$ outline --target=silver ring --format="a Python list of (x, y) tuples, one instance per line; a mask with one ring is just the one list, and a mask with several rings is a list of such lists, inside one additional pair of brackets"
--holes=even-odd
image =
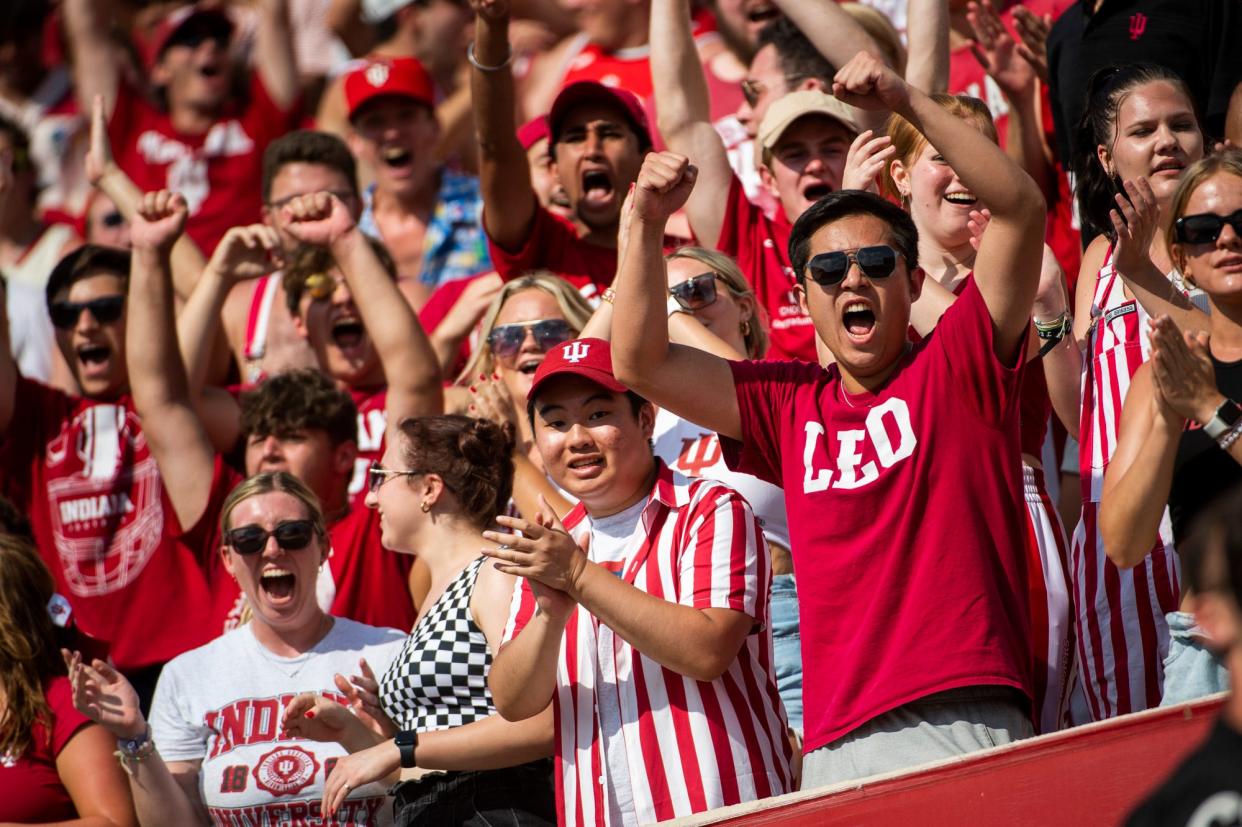
[(514, 547), (508, 544), (502, 544), (498, 546), (497, 550), (510, 550)]
[(343, 786), (344, 790), (348, 791), (352, 789), (351, 785), (347, 783), (346, 782)]

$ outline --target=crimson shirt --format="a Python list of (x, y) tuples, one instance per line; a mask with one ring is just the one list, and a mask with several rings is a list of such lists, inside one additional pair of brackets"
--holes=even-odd
[(1018, 388), (1023, 364), (1009, 369), (992, 354), (992, 322), (976, 285), (970, 284), (928, 338), (912, 346), (883, 388), (872, 394), (847, 394), (836, 366), (763, 362), (732, 363), (743, 441), (720, 438), (729, 466), (782, 486), (786, 492), (791, 543), (798, 583), (804, 669), (805, 751), (826, 745), (883, 713), (930, 694), (965, 686), (1000, 685), (1031, 692), (1028, 598), (1018, 443)]
[(119, 85), (115, 107), (108, 128), (117, 163), (143, 192), (165, 188), (183, 194), (191, 212), (186, 231), (207, 256), (231, 226), (255, 223), (261, 219), (262, 154), (270, 142), (297, 127), (297, 106), (284, 110), (272, 101), (257, 72), (253, 72), (247, 101), (242, 105), (230, 101), (221, 116), (206, 133), (197, 136), (180, 133), (173, 126), (168, 114), (156, 108), (125, 83)]
[(506, 281), (519, 278), (532, 270), (545, 269), (552, 271), (579, 289), (587, 299), (591, 299), (605, 290), (613, 281), (617, 266), (617, 252), (615, 247), (604, 247), (586, 242), (579, 238), (575, 227), (568, 221), (553, 214), (541, 206), (536, 206), (534, 220), (522, 246), (515, 251), (507, 251), (488, 236), (489, 253), (497, 273)]
[(217, 549), (202, 546), (200, 528), (184, 533), (166, 496), (156, 462), (150, 454), (131, 397), (124, 396), (112, 403), (74, 397), (21, 377), (17, 381), (13, 419), (0, 447), (0, 467), (6, 494), (29, 515), (38, 548), (55, 579), (56, 591), (68, 598), (79, 627), (87, 635), (109, 643), (112, 660), (124, 671), (160, 663), (210, 640), (221, 632), (228, 609), (215, 587), (227, 580)]
[(37, 722), (31, 727), (31, 746), (20, 756), (0, 755), (0, 823), (40, 823), (76, 820), (78, 814), (56, 768), (56, 760), (70, 739), (92, 722), (73, 707), (71, 686), (67, 678), (59, 676), (46, 681), (44, 695), (51, 712), (51, 730)]
[(742, 272), (748, 276), (757, 298), (767, 315), (770, 335), (769, 359), (800, 359), (816, 363), (815, 336), (812, 320), (801, 308), (795, 290), (795, 275), (789, 261), (788, 249), (792, 226), (778, 204), (773, 218), (768, 218), (760, 207), (754, 204), (746, 197), (739, 179), (733, 176), (721, 234), (717, 248), (736, 260)]

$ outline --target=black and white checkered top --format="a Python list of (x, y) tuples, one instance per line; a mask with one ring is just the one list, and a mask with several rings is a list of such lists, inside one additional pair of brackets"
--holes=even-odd
[(427, 613), (415, 626), (398, 655), (380, 680), (379, 692), (382, 708), (400, 730), (431, 731), (457, 727), (495, 714), (496, 710), (487, 684), (492, 658), (485, 636), (474, 621), (470, 609), (470, 601), (484, 557), (479, 557), (457, 576)]

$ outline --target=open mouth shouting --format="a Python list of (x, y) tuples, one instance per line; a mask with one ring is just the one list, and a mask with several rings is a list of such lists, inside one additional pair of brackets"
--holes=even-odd
[(528, 354), (519, 358), (515, 365), (515, 369), (521, 374), (532, 377), (540, 365), (547, 356), (543, 352), (536, 354)]
[(749, 5), (745, 12), (747, 20), (752, 32), (756, 32), (768, 23), (780, 16), (780, 10), (773, 4), (766, 2), (757, 2)]
[(870, 303), (865, 300), (857, 298), (851, 298), (844, 305), (841, 312), (841, 327), (850, 341), (859, 344), (865, 343), (874, 331), (876, 323), (876, 318), (874, 310)]
[(84, 379), (106, 379), (111, 366), (113, 351), (108, 344), (100, 342), (79, 343), (75, 348), (75, 354), (77, 359), (80, 377)]
[(590, 168), (582, 171), (582, 202), (589, 207), (601, 208), (610, 206), (614, 198), (615, 188), (607, 168)]
[(384, 165), (390, 169), (399, 170), (407, 169), (411, 166), (414, 159), (413, 154), (410, 150), (404, 147), (396, 146), (387, 146), (381, 151), (380, 156)]
[(290, 604), (293, 600), (294, 592), (296, 585), (296, 575), (290, 570), (280, 567), (273, 566), (264, 570), (260, 577), (260, 589), (269, 602), (278, 607)]
[(342, 315), (333, 320), (330, 333), (333, 344), (347, 355), (362, 355), (356, 352), (361, 350), (366, 344), (366, 331), (359, 317), (351, 315)]
[(807, 183), (802, 189), (802, 197), (809, 202), (813, 203), (818, 201), (832, 192), (833, 188), (827, 183), (816, 180)]

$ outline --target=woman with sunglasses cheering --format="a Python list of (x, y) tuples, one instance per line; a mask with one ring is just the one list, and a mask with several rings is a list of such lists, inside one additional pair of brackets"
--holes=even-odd
[[(133, 687), (109, 665), (98, 659), (88, 665), (77, 654), (67, 655), (75, 706), (118, 738), (118, 758), (127, 772), (140, 822), (144, 825), (182, 824), (289, 823), (321, 801), (327, 776), (346, 750), (334, 743), (316, 743), (280, 727), (280, 711), (297, 692), (329, 693), (342, 703), (351, 692), (341, 674), (356, 671), (361, 658), (383, 670), (398, 651), (404, 636), (394, 630), (377, 628), (325, 614), (315, 599), (320, 572), (330, 553), (323, 514), (314, 493), (289, 473), (277, 472), (251, 476), (229, 494), (221, 509), (221, 561), (245, 594), (253, 615), (248, 624), (168, 662), (158, 682), (149, 725), (141, 713)], [(357, 785), (337, 812), (343, 824), (390, 825), (384, 784)], [(363, 710), (356, 710), (357, 720), (377, 725)]]
[(486, 681), (510, 610), (515, 578), (487, 564), (480, 551), (490, 544), (481, 536), (508, 503), (513, 480), (511, 428), (482, 420), (453, 415), (403, 420), (388, 443), (383, 464), (371, 466), (367, 505), (380, 511), (384, 546), (400, 554), (416, 553), (430, 571), (431, 589), (404, 647), (381, 678), (370, 711), (385, 727), (381, 736), (331, 698), (305, 693), (285, 709), (282, 726), (305, 737), (337, 742), (354, 754), (338, 762), (324, 791), (323, 814), (336, 814), (351, 790), (385, 779), (404, 767), (446, 771), (401, 784), (394, 793), (398, 824), (437, 824), (550, 825), (556, 821), (550, 761), (554, 746), (551, 710), (516, 724), (503, 720), (497, 713)]
[[(1167, 503), (1175, 548), (1187, 540), (1193, 518), (1215, 498), (1242, 481), (1242, 291), (1242, 153), (1232, 150), (1198, 161), (1187, 169), (1172, 196), (1166, 241), (1173, 263), (1185, 281), (1206, 293), (1210, 306), (1207, 330), (1180, 330), (1167, 314), (1148, 322), (1151, 358), (1134, 373), (1122, 412), (1117, 448), (1105, 474), (1100, 509), (1101, 532), (1110, 557), (1118, 566), (1133, 567), (1146, 558)], [(1229, 688), (1227, 672), (1192, 630), (1173, 628), (1164, 665), (1164, 692), (1161, 705), (1176, 703)], [(1194, 611), (1192, 595), (1182, 601), (1181, 612)]]

